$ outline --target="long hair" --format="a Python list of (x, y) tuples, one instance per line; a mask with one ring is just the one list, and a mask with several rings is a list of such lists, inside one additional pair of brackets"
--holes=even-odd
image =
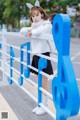
[(51, 22), (52, 23), (54, 19), (54, 17), (58, 14), (60, 13), (58, 12), (54, 12), (54, 13), (49, 15), (49, 19)]
[(48, 15), (42, 7), (34, 6), (36, 7), (32, 7), (29, 12), (29, 14), (31, 18), (30, 18), (33, 23), (32, 18), (32, 16), (35, 15), (35, 11), (37, 11), (41, 13), (42, 15), (42, 19), (45, 20), (46, 20), (50, 17)]

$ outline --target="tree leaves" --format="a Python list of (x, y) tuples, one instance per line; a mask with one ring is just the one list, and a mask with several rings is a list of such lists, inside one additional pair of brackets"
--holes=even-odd
[[(14, 26), (16, 26), (15, 22), (16, 23), (18, 22), (19, 24), (20, 19), (22, 16), (28, 18), (29, 14), (28, 15), (29, 10), (26, 5), (26, 2), (28, 2), (34, 5), (35, 1), (36, 0), (0, 0), (0, 24), (4, 23), (4, 22), (8, 24), (11, 22), (9, 21), (13, 22)], [(80, 0), (74, 0), (76, 1), (71, 0), (65, 1), (67, 0), (56, 0), (58, 1), (54, 0), (49, 0), (47, 3), (47, 0), (38, 0), (40, 1), (40, 5), (50, 14), (51, 14), (56, 11), (64, 13), (66, 13), (66, 5), (78, 5), (79, 2), (80, 4)]]

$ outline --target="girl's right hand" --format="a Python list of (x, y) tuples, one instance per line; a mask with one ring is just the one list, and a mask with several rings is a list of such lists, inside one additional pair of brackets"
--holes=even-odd
[(27, 36), (32, 36), (31, 30), (28, 30), (28, 32)]

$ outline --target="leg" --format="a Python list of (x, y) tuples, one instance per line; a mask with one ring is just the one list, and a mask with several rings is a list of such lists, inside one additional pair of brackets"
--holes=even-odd
[[(43, 76), (43, 83), (42, 87), (47, 91), (49, 91), (49, 79), (47, 77)], [(46, 106), (47, 106), (48, 98), (48, 96), (47, 95), (43, 93), (42, 99), (42, 103)]]
[[(38, 106), (32, 110), (33, 113), (37, 113), (35, 112), (40, 108)], [(31, 74), (35, 76), (36, 79), (38, 76), (36, 74), (32, 73)]]
[[(47, 77), (43, 76), (43, 83), (42, 87), (46, 90), (49, 91), (49, 87), (48, 82), (49, 84), (49, 79)], [(42, 94), (42, 103), (46, 106), (47, 106), (48, 98), (49, 97), (44, 94)], [(37, 108), (36, 114), (39, 115), (41, 115), (47, 112), (41, 107), (40, 106), (38, 110)]]
[(42, 87), (46, 90), (49, 91), (49, 79), (47, 77), (43, 76), (43, 83)]

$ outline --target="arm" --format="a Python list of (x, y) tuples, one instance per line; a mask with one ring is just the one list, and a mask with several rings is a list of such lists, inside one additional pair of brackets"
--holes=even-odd
[(39, 35), (43, 33), (49, 33), (47, 34), (51, 33), (52, 27), (52, 25), (50, 24), (46, 24), (40, 27), (35, 30), (33, 30), (31, 31), (32, 35)]
[(20, 34), (26, 37), (29, 31), (30, 29), (31, 31), (31, 27), (24, 27), (20, 30)]

